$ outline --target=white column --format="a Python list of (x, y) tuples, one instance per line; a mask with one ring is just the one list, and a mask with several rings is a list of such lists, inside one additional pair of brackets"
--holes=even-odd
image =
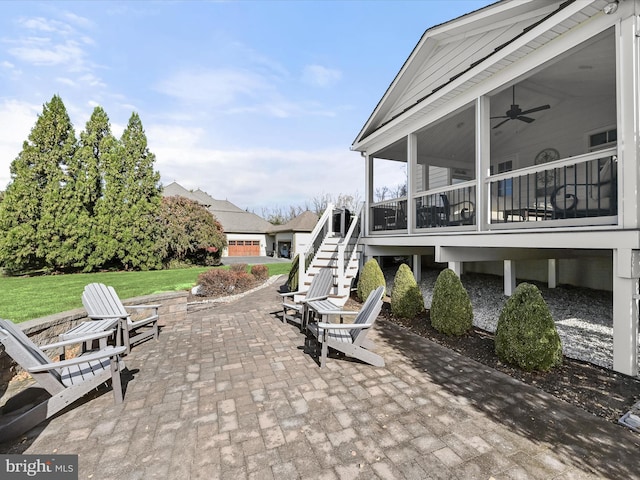
[(557, 284), (558, 270), (557, 259), (548, 259), (548, 288), (556, 288)]
[(618, 151), (620, 155), (618, 162), (618, 191), (619, 223), (626, 228), (638, 228), (640, 221), (640, 209), (638, 205), (638, 185), (640, 185), (640, 144), (637, 140), (640, 127), (640, 77), (639, 28), (637, 15), (632, 15), (624, 19), (616, 26), (617, 52), (617, 89)]
[(364, 235), (367, 236), (370, 234), (371, 226), (371, 204), (373, 203), (374, 187), (374, 158), (370, 155), (365, 155), (365, 192), (364, 217), (364, 223), (363, 227)]
[(511, 296), (516, 288), (516, 269), (514, 260), (504, 260), (504, 294), (507, 296)]
[(421, 255), (413, 255), (412, 268), (413, 266), (413, 273), (415, 278), (418, 283), (421, 281)]
[(478, 230), (485, 230), (490, 220), (489, 192), (485, 180), (489, 174), (490, 162), (490, 100), (488, 96), (482, 96), (477, 99), (476, 106), (476, 157), (475, 161), (476, 167), (476, 204), (475, 208), (476, 216), (476, 225)]
[(613, 250), (613, 370), (627, 375), (638, 376), (638, 289), (639, 283), (637, 278), (628, 278), (637, 274), (637, 253), (630, 250)]
[(413, 233), (415, 229), (415, 205), (413, 199), (416, 187), (416, 174), (418, 170), (417, 159), (418, 152), (417, 147), (417, 138), (416, 134), (409, 134), (407, 138), (407, 230), (409, 234)]
[(462, 262), (456, 261), (452, 261), (448, 262), (448, 268), (450, 269), (459, 277), (461, 276), (463, 267), (462, 266)]

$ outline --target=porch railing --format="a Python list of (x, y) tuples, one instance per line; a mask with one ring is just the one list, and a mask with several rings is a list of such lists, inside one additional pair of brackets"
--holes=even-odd
[(427, 193), (415, 197), (416, 217), (415, 227), (419, 229), (441, 227), (467, 226), (476, 224), (476, 183), (472, 181), (432, 190)]
[[(475, 180), (421, 192), (412, 197), (415, 233), (427, 233), (433, 228), (454, 227), (458, 230), (521, 228), (570, 225), (616, 225), (618, 212), (617, 179), (617, 148), (612, 148), (489, 176), (483, 184), (487, 200), (482, 211), (483, 225), (477, 226), (478, 205), (482, 205)], [(371, 205), (371, 230), (372, 234), (396, 230), (407, 230), (407, 198), (399, 198)], [(542, 224), (533, 222), (547, 222)]]
[[(493, 225), (573, 219), (592, 219), (585, 222), (593, 222), (594, 217), (612, 217), (617, 215), (617, 164), (616, 149), (612, 148), (549, 163), (492, 176), (486, 180), (489, 189), (490, 209), (489, 223)], [(608, 224), (614, 221), (602, 219)], [(521, 225), (511, 225), (516, 228)]]
[(381, 202), (372, 205), (372, 222), (371, 227), (373, 231), (407, 230), (407, 198), (399, 198)]

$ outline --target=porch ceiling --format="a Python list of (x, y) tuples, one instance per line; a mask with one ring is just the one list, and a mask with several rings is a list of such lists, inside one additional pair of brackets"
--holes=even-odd
[[(515, 102), (524, 110), (541, 105), (551, 105), (550, 109), (528, 115), (536, 120), (531, 125), (520, 121), (508, 121), (496, 129), (492, 129), (492, 142), (497, 149), (501, 142), (515, 134), (525, 135), (526, 129), (551, 119), (568, 99), (584, 99), (588, 101), (607, 95), (615, 102), (615, 45), (613, 39), (613, 29), (608, 29), (587, 42), (579, 45), (529, 77), (516, 83)], [(443, 166), (450, 166), (463, 161), (473, 164), (475, 157), (475, 109), (473, 104), (460, 110), (417, 132), (419, 163)], [(511, 84), (502, 86), (502, 90), (492, 93), (490, 98), (491, 116), (505, 115), (513, 101)], [(402, 139), (375, 153), (374, 157), (407, 162), (406, 139)], [(492, 125), (496, 125), (501, 120), (492, 120)]]

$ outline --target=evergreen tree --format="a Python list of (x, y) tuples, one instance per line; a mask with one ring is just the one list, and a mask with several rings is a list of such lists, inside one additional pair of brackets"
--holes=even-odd
[(155, 155), (148, 150), (146, 137), (139, 115), (133, 113), (122, 136), (119, 147), (114, 155), (109, 155), (109, 161), (105, 168), (105, 181), (104, 200), (99, 217), (108, 230), (111, 240), (105, 243), (106, 253), (114, 252), (117, 264), (126, 269), (148, 269), (161, 268), (160, 238), (161, 234), (159, 220), (161, 200), (160, 174), (153, 170)]
[(99, 205), (104, 199), (105, 175), (105, 166), (109, 163), (117, 148), (117, 141), (112, 135), (109, 119), (105, 111), (100, 107), (96, 107), (85, 127), (85, 131), (81, 133), (79, 145), (74, 161), (75, 183), (74, 194), (81, 206), (78, 223), (81, 226), (78, 231), (77, 254), (84, 259), (83, 270), (88, 271), (103, 267), (105, 263), (112, 259), (113, 255), (103, 255), (105, 249), (101, 247), (105, 239), (105, 232), (100, 223), (109, 220), (99, 215)]
[(7, 188), (4, 198), (0, 206), (0, 263), (7, 273), (16, 273), (24, 271), (44, 268), (50, 270), (57, 268), (63, 255), (61, 243), (65, 231), (59, 217), (63, 206), (63, 190), (67, 183), (66, 175), (76, 147), (75, 134), (65, 107), (60, 97), (55, 95), (49, 103), (43, 106), (43, 110), (17, 158), (12, 163), (10, 169), (12, 181)]

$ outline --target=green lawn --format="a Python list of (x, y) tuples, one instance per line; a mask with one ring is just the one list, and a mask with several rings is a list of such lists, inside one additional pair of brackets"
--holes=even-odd
[[(198, 275), (212, 267), (140, 272), (112, 272), (85, 274), (51, 275), (28, 277), (0, 277), (0, 318), (8, 319), (18, 323), (27, 320), (82, 307), (81, 294), (86, 284), (96, 282), (113, 286), (122, 299), (162, 292), (190, 289), (196, 282)], [(290, 263), (267, 264), (270, 275), (288, 274), (291, 267)], [(230, 268), (226, 266), (218, 268)]]

